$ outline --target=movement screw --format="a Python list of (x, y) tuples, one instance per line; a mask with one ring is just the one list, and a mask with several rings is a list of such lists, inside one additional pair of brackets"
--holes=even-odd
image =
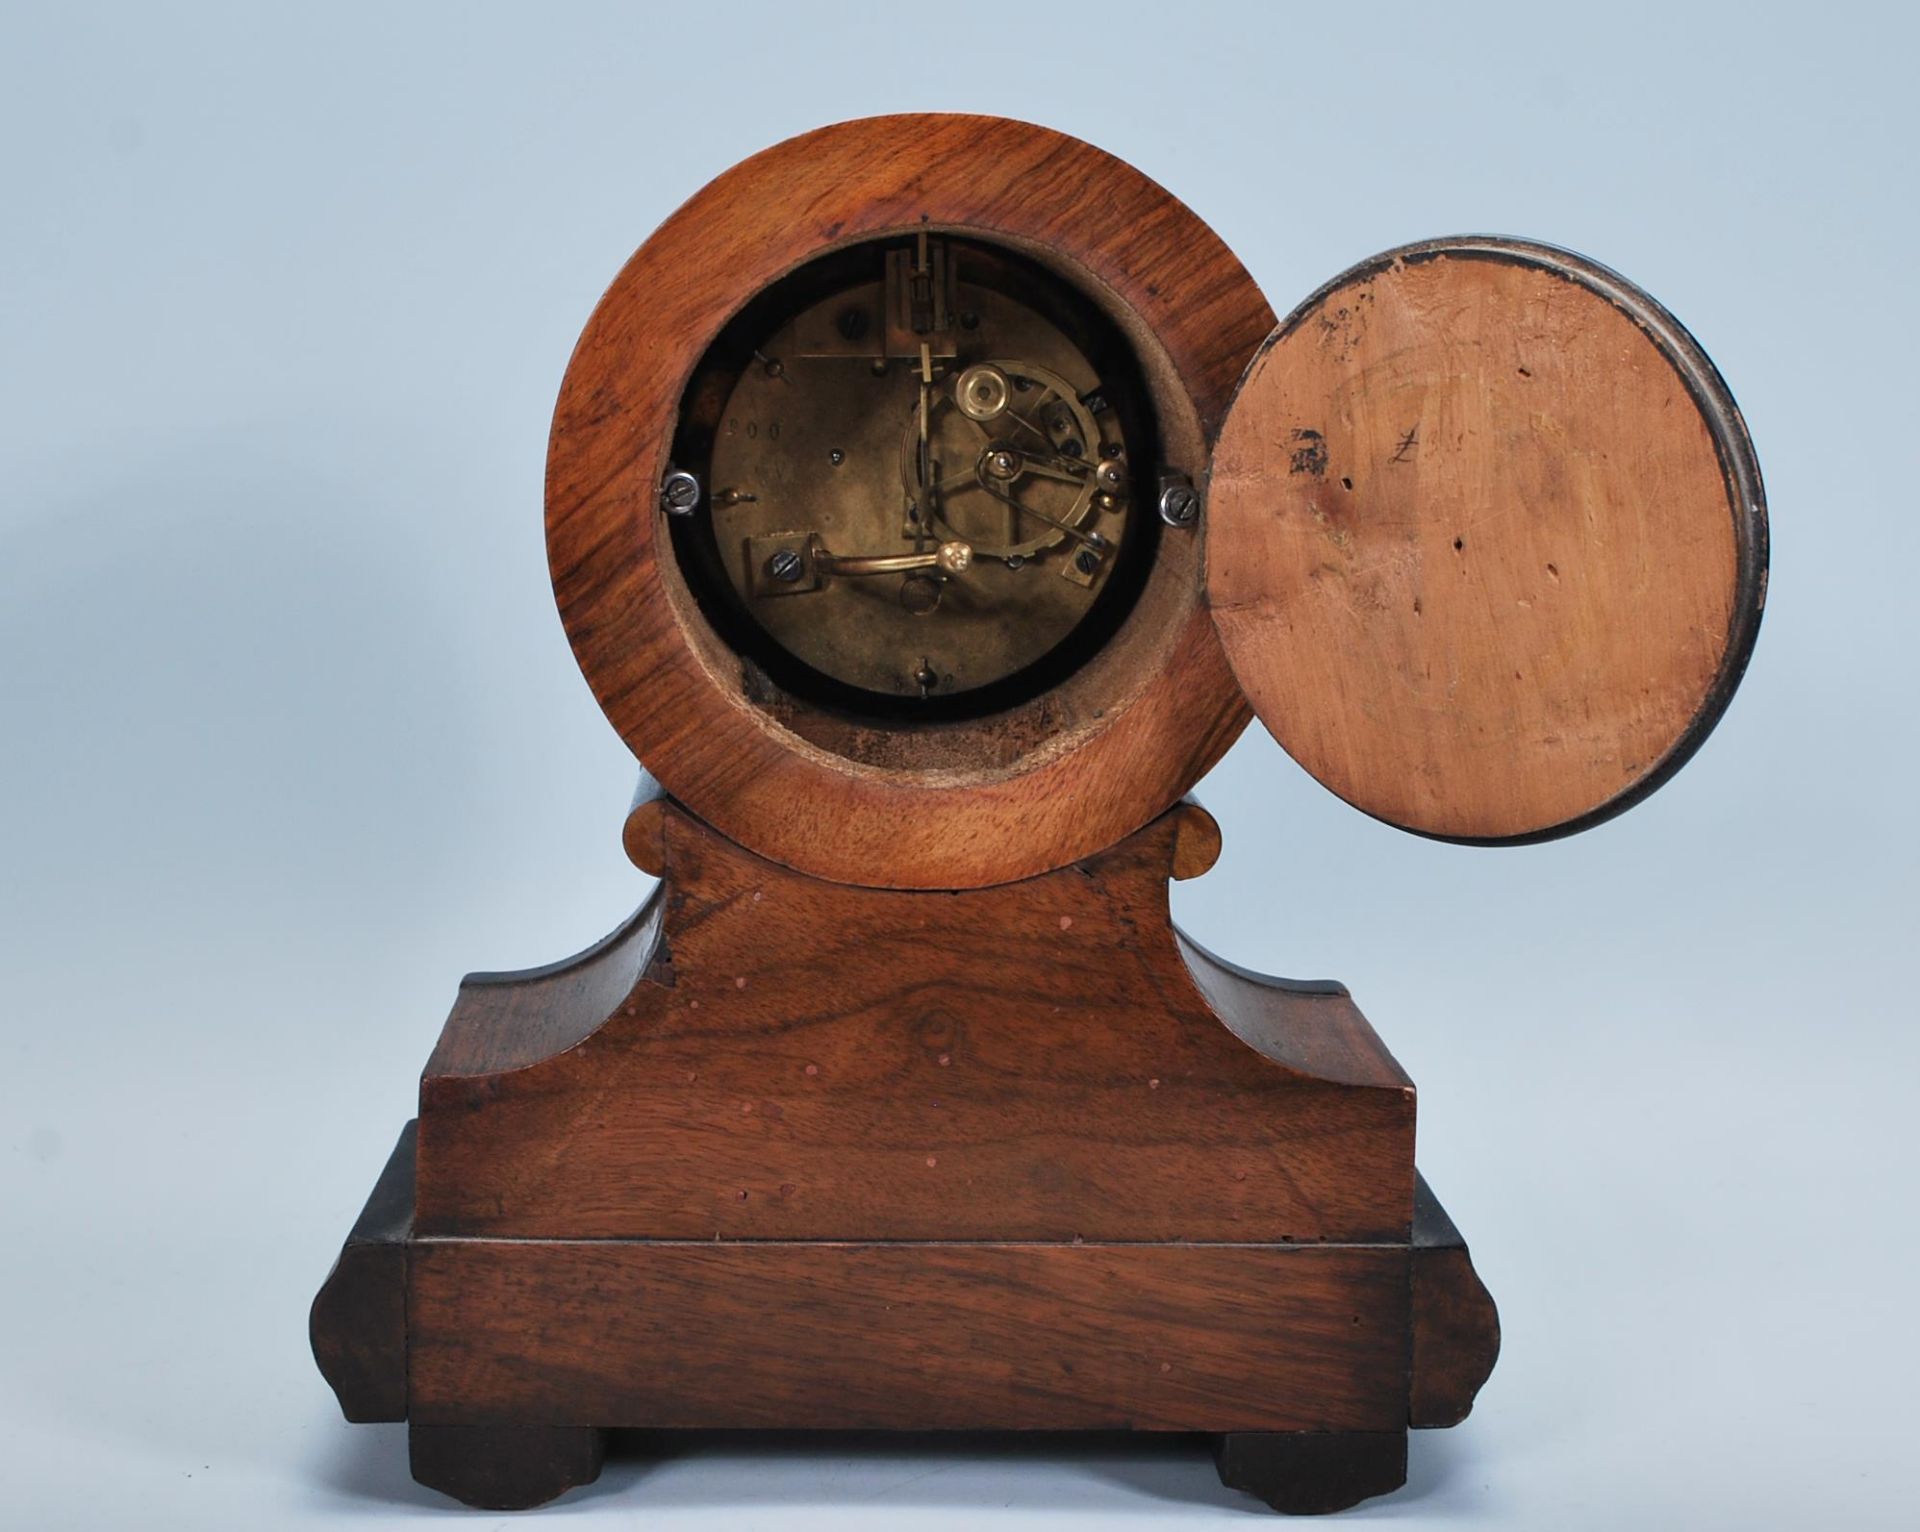
[(669, 514), (684, 516), (692, 513), (697, 506), (701, 495), (701, 487), (698, 478), (693, 474), (684, 470), (677, 470), (668, 474), (663, 481), (661, 491), (662, 505)]
[(1160, 515), (1168, 525), (1182, 527), (1190, 525), (1196, 520), (1200, 510), (1200, 500), (1197, 491), (1188, 484), (1174, 483), (1163, 489), (1160, 499)]

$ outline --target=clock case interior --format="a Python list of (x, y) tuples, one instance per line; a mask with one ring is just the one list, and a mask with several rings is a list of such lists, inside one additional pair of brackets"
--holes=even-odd
[[(668, 517), (671, 551), (687, 590), (720, 642), (741, 658), (745, 693), (893, 727), (979, 719), (1021, 706), (1057, 688), (1111, 642), (1140, 599), (1166, 531), (1154, 507), (1161, 449), (1158, 423), (1139, 357), (1109, 315), (1065, 278), (1011, 248), (971, 235), (925, 233), (858, 242), (810, 261), (751, 297), (700, 358), (682, 398), (671, 449), (672, 468), (694, 474), (702, 494), (692, 513)], [(937, 440), (973, 439), (944, 481), (961, 483), (921, 525), (910, 460), (925, 341)], [(786, 587), (766, 572), (777, 554), (789, 572), (814, 549), (896, 558), (945, 546), (965, 536), (972, 567), (958, 573), (930, 569), (845, 577), (804, 568)], [(1009, 377), (1013, 392), (995, 420), (970, 422), (955, 404), (956, 385), (972, 368)], [(932, 270), (933, 304), (915, 333), (901, 292), (918, 263)], [(1010, 484), (993, 484), (987, 460), (994, 447), (1019, 465)], [(1079, 494), (1065, 469), (1085, 465)]]

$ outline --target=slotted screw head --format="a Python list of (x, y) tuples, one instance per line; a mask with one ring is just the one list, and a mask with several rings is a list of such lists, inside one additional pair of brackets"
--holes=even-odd
[(662, 483), (661, 498), (663, 506), (670, 514), (679, 515), (691, 514), (697, 506), (701, 495), (701, 488), (698, 478), (689, 471), (677, 470), (666, 476)]
[(1167, 524), (1178, 527), (1192, 524), (1197, 518), (1200, 508), (1199, 494), (1190, 485), (1174, 484), (1163, 490), (1160, 500), (1160, 514)]

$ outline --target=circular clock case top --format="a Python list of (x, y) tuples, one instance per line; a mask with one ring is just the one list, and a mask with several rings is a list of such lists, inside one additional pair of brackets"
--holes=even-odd
[[(574, 651), (609, 718), (654, 777), (691, 812), (757, 853), (820, 878), (879, 886), (959, 889), (1030, 877), (1106, 848), (1171, 805), (1216, 761), (1251, 717), (1206, 609), (1199, 527), (1160, 521), (1162, 470), (1199, 479), (1236, 382), (1275, 319), (1255, 284), (1209, 227), (1164, 190), (1115, 157), (1047, 129), (991, 118), (929, 114), (840, 123), (777, 146), (727, 171), (676, 212), (630, 260), (590, 318), (563, 381), (549, 451), (546, 528), (557, 600)], [(676, 473), (686, 511), (676, 515), (661, 492)]]

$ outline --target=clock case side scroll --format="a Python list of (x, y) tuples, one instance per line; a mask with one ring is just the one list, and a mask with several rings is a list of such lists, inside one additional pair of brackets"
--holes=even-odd
[(536, 1504), (593, 1475), (607, 1427), (1201, 1431), (1217, 1437), (1223, 1477), (1287, 1510), (1327, 1510), (1403, 1481), (1406, 1429), (1460, 1420), (1497, 1355), (1498, 1319), (1458, 1237), (1413, 1170), (1414, 1089), (1340, 986), (1269, 981), (1211, 958), (1171, 924), (1166, 884), (1212, 864), (1219, 833), (1203, 809), (1184, 803), (1108, 852), (1040, 878), (952, 895), (866, 889), (808, 879), (737, 847), (669, 801), (645, 790), (629, 818), (628, 845), (663, 880), (650, 902), (608, 940), (553, 968), (467, 979), (422, 1081), (421, 1109), (314, 1307), (314, 1348), (350, 1419), (409, 1419), (417, 1477), (475, 1505)]

